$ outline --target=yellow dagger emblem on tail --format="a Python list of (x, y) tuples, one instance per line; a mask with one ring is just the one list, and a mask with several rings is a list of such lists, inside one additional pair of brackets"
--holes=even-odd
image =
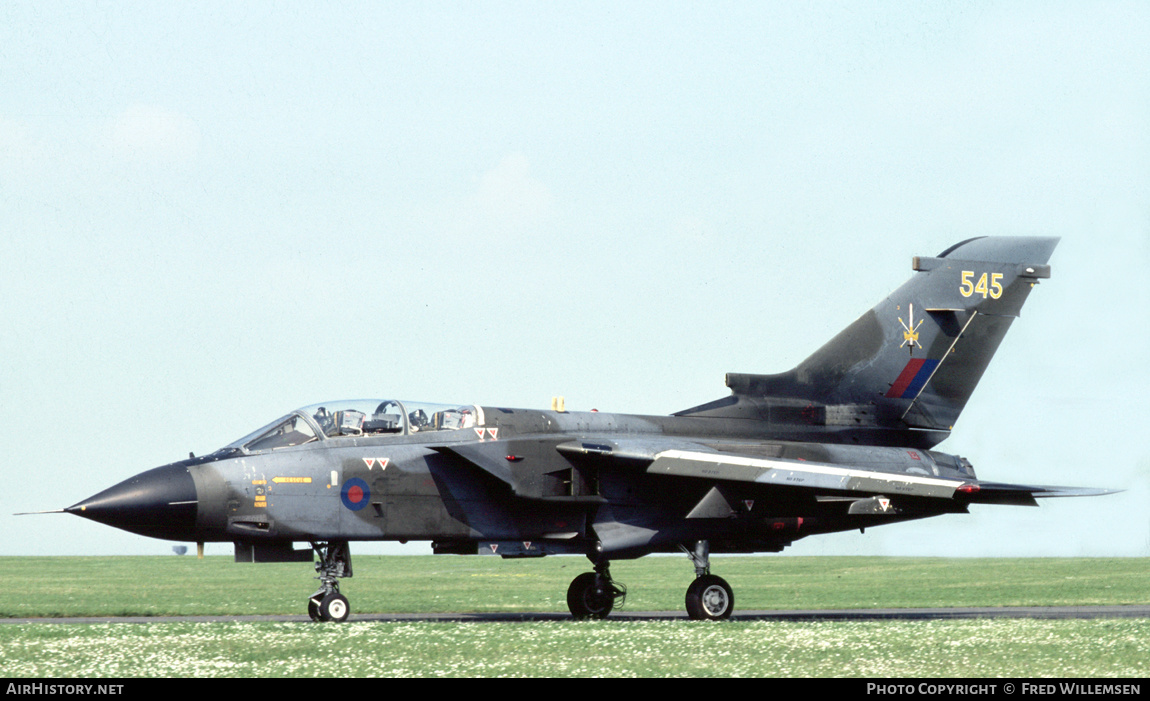
[(913, 304), (909, 304), (909, 324), (900, 317), (898, 319), (904, 330), (903, 336), (904, 340), (900, 347), (908, 347), (909, 351), (913, 354), (914, 347), (918, 345), (919, 334), (918, 329), (924, 321), (920, 319), (916, 325), (914, 318)]

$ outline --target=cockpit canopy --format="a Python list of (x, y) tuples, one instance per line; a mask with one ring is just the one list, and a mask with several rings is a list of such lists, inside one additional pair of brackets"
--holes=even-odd
[(481, 424), (479, 407), (471, 405), (440, 404), (391, 400), (368, 400), (364, 399), (321, 403), (299, 409), (228, 445), (225, 449), (237, 449), (247, 453), (262, 452), (347, 436), (402, 435), (435, 431), (452, 431), (474, 427)]

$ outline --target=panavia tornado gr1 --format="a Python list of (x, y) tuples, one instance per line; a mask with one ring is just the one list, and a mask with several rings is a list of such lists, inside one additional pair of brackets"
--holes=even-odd
[(575, 618), (603, 618), (619, 605), (626, 589), (610, 577), (610, 562), (663, 552), (684, 552), (696, 571), (684, 598), (693, 619), (729, 618), (736, 600), (730, 584), (710, 571), (710, 553), (777, 552), (799, 538), (966, 511), (971, 504), (1036, 505), (1036, 498), (1105, 494), (1107, 490), (1009, 484), (978, 479), (968, 459), (932, 449), (947, 438), (984, 371), (1036, 284), (1050, 276), (1049, 260), (1057, 238), (984, 237), (962, 241), (934, 257), (913, 258), (913, 277), (788, 373), (726, 375), (731, 395), (666, 416), (537, 410), (382, 399), (327, 402), (297, 409), (215, 452), (142, 472), (63, 511), (138, 534), (185, 542), (233, 542), (237, 562), (314, 561), (321, 587), (308, 600), (309, 614), (319, 621), (345, 621), (351, 609), (338, 581), (352, 575), (350, 544), (356, 541), (431, 541), (435, 554), (497, 554), (511, 559), (573, 553), (588, 557), (592, 570), (575, 577), (566, 595)]

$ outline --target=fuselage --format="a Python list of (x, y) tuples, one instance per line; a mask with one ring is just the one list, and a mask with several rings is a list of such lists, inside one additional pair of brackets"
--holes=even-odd
[[(592, 542), (611, 541), (594, 526), (604, 512), (612, 523), (636, 524), (638, 535), (628, 534), (613, 549), (640, 553), (669, 548), (686, 528), (694, 539), (708, 519), (686, 519), (707, 493), (698, 480), (653, 480), (642, 465), (679, 438), (726, 451), (956, 479), (974, 479), (968, 463), (953, 456), (913, 447), (853, 445), (849, 426), (830, 431), (807, 420), (800, 410), (791, 424), (701, 415), (651, 416), (414, 403), (391, 400), (362, 400), (315, 405), (296, 411), (214, 453), (174, 463), (140, 474), (67, 510), (129, 531), (171, 540), (209, 542), (259, 542), (351, 540), (430, 540), (440, 552), (473, 552), (482, 547), (525, 550), (521, 555), (587, 551)], [(756, 506), (753, 518), (711, 519), (709, 534), (719, 550), (774, 550), (800, 536), (873, 524), (857, 517), (837, 520), (843, 505), (759, 490), (751, 484), (728, 495), (730, 500)], [(596, 445), (617, 443), (626, 438), (635, 468), (596, 462)], [(500, 451), (493, 466), (460, 457), (496, 442)], [(643, 438), (659, 439), (645, 454)], [(822, 437), (822, 442), (792, 439)]]

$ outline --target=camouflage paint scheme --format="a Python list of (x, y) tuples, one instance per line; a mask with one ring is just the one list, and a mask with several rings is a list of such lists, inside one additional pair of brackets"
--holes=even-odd
[[(798, 538), (965, 511), (970, 503), (1034, 505), (1036, 497), (1098, 495), (1106, 491), (982, 482), (966, 459), (931, 449), (947, 437), (997, 348), (1037, 282), (1048, 277), (1056, 238), (985, 237), (961, 242), (933, 258), (914, 258), (914, 276), (790, 372), (772, 375), (727, 374), (730, 396), (665, 417), (369, 400), (334, 402), (298, 410), (220, 450), (147, 471), (64, 510), (136, 533), (179, 541), (235, 542), (237, 561), (311, 561), (315, 550), (322, 586), (308, 602), (316, 620), (345, 620), (350, 609), (337, 580), (351, 574), (350, 541), (429, 540), (435, 553), (492, 554), (508, 557), (584, 553), (595, 567), (572, 583), (567, 599), (575, 617), (605, 617), (625, 593), (609, 576), (610, 560), (683, 550), (695, 564), (696, 577), (685, 599), (692, 618), (727, 618), (735, 599), (729, 584), (709, 572), (709, 553), (779, 551)], [(309, 542), (312, 549), (294, 550), (295, 542)]]

